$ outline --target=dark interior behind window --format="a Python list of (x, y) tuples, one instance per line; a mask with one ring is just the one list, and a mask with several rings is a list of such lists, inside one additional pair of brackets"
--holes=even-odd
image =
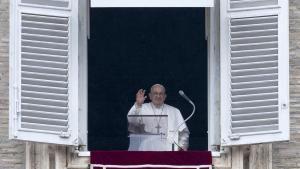
[(174, 106), (180, 109), (184, 118), (188, 117), (192, 110), (191, 105), (178, 95), (178, 90), (182, 89), (195, 103), (197, 108), (194, 117), (187, 124), (191, 132), (190, 139), (190, 149), (195, 150), (207, 150), (207, 42), (205, 39), (205, 15), (204, 8), (91, 8), (91, 37), (88, 48), (88, 148), (90, 150), (126, 150), (129, 144), (127, 128), (127, 112), (135, 102), (135, 95), (138, 89), (143, 88), (149, 92), (149, 88), (152, 84), (159, 83), (165, 85), (167, 92), (167, 98), (166, 103)]

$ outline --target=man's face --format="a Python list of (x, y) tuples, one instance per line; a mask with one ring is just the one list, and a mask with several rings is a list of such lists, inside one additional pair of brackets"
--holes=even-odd
[(154, 86), (151, 91), (149, 95), (150, 99), (155, 106), (161, 106), (164, 102), (166, 98), (166, 96), (164, 88), (160, 86)]

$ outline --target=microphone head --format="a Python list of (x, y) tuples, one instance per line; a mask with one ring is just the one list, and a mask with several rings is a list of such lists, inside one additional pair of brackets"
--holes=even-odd
[(183, 96), (184, 95), (185, 95), (183, 91), (181, 90), (180, 89), (178, 93)]

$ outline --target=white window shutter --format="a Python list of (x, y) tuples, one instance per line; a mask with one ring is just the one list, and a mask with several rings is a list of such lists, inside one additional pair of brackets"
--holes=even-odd
[(19, 0), (17, 1), (11, 1), (10, 38), (10, 138), (14, 139), (39, 142), (69, 145), (78, 145), (78, 0)]
[(221, 0), (220, 10), (221, 54), (221, 145), (225, 146), (249, 144), (289, 140), (289, 59), (288, 0), (260, 0), (256, 1), (234, 0)]

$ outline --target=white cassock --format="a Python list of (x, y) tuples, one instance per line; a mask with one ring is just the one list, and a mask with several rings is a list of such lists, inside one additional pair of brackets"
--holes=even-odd
[[(189, 131), (179, 110), (172, 106), (165, 104), (158, 108), (151, 103), (144, 103), (141, 108), (137, 108), (134, 104), (128, 113), (128, 122), (129, 126), (128, 129), (130, 133), (130, 142), (129, 151), (172, 151), (172, 144), (175, 150), (178, 150), (178, 146), (181, 148), (186, 149), (188, 148), (189, 140)], [(158, 133), (156, 134), (140, 134), (142, 129), (142, 132), (151, 133)], [(140, 126), (139, 129), (131, 126)], [(147, 118), (147, 114), (149, 117), (153, 118)], [(160, 132), (162, 134), (157, 134)]]

